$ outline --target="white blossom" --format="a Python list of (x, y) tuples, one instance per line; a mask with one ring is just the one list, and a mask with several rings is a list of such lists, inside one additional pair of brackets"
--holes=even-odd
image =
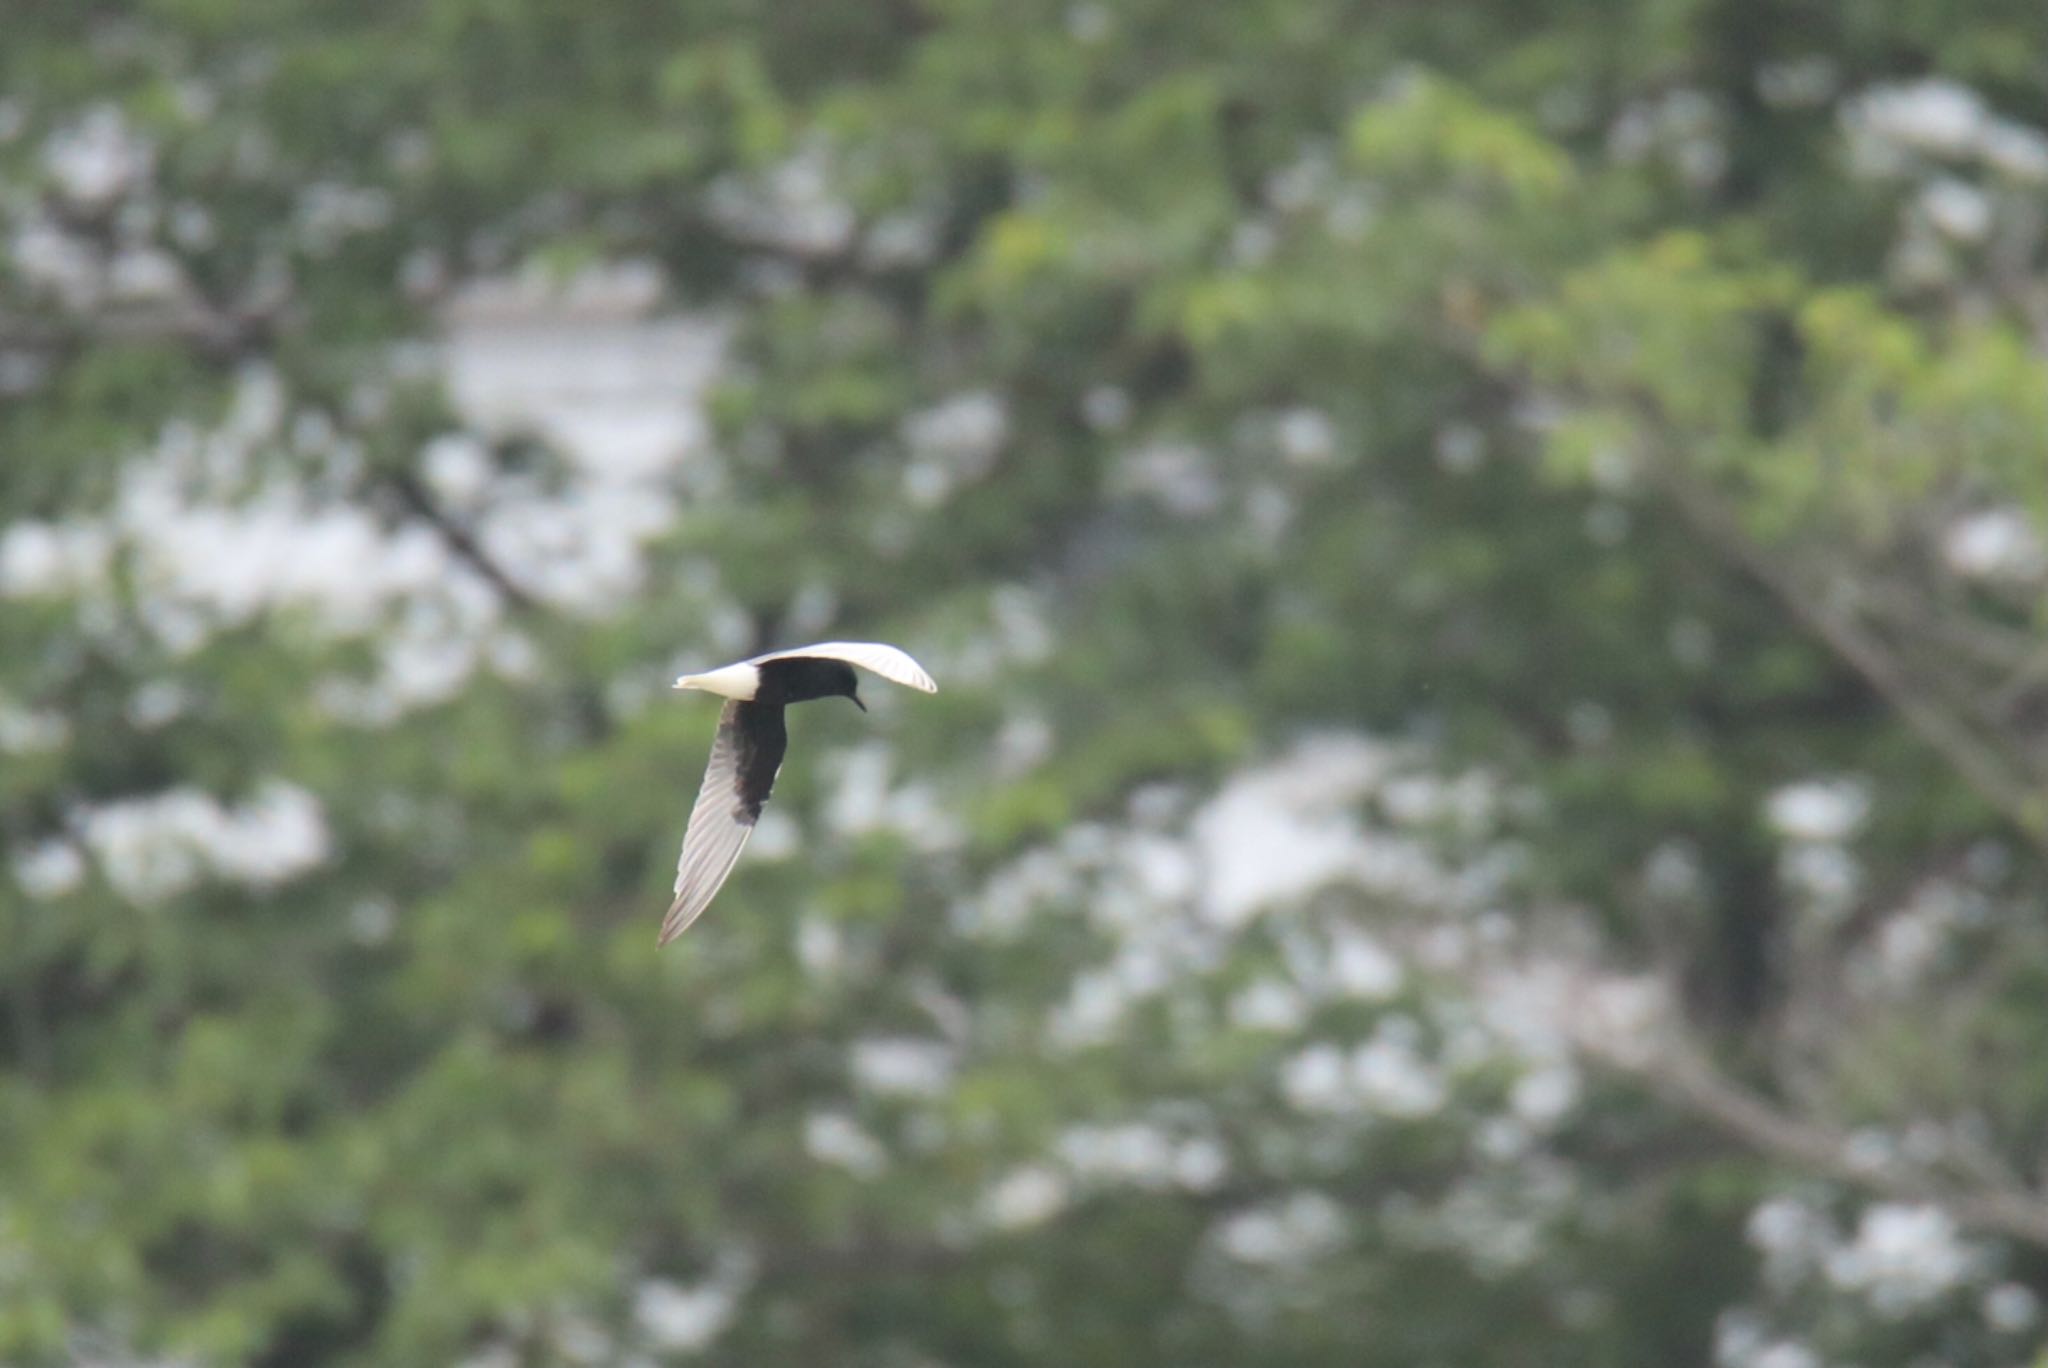
[(62, 196), (80, 206), (103, 209), (140, 186), (153, 172), (154, 154), (149, 144), (131, 129), (120, 110), (110, 103), (92, 106), (80, 118), (54, 131), (44, 146), (44, 161)]
[(1927, 185), (1920, 195), (1921, 210), (1933, 226), (1948, 237), (1966, 242), (1981, 241), (1990, 230), (1993, 218), (1992, 202), (1986, 194), (1974, 186), (1952, 177), (1943, 177)]
[(1090, 427), (1105, 432), (1121, 430), (1129, 421), (1133, 405), (1126, 391), (1111, 385), (1096, 385), (1083, 396), (1082, 405), (1083, 417)]
[(731, 1322), (741, 1297), (753, 1279), (754, 1261), (743, 1255), (722, 1256), (710, 1277), (692, 1286), (660, 1278), (643, 1279), (634, 1290), (633, 1320), (652, 1347), (660, 1351), (678, 1353), (701, 1351), (713, 1343)]
[(1962, 1241), (1953, 1219), (1936, 1207), (1886, 1203), (1865, 1210), (1854, 1241), (1831, 1254), (1826, 1265), (1829, 1280), (1839, 1287), (1863, 1293), (1880, 1314), (1897, 1317), (1908, 1314), (1948, 1294), (1971, 1276), (1978, 1260)]
[(1982, 100), (1975, 92), (1950, 80), (1932, 78), (1914, 82), (1874, 87), (1850, 104), (1845, 115), (1854, 132), (1924, 153), (1957, 156), (1972, 150), (1988, 116)]
[(852, 1118), (841, 1111), (816, 1112), (806, 1118), (804, 1137), (806, 1151), (814, 1160), (843, 1168), (860, 1177), (873, 1177), (887, 1167), (887, 1156), (881, 1144)]
[(2025, 512), (2016, 508), (1992, 508), (1970, 514), (1949, 525), (1942, 541), (1942, 555), (1950, 571), (1975, 580), (2027, 583), (2039, 580), (2048, 570), (2048, 547)]
[(258, 888), (275, 887), (324, 863), (330, 852), (330, 838), (320, 804), (309, 792), (282, 781), (269, 781), (241, 806), (227, 807), (210, 795), (190, 787), (88, 809), (79, 818), (84, 841), (118, 892), (135, 904), (153, 903), (183, 891), (208, 875)]
[(1328, 463), (1337, 453), (1339, 436), (1336, 426), (1327, 413), (1319, 409), (1304, 406), (1288, 409), (1279, 415), (1275, 424), (1275, 431), (1281, 454), (1291, 463), (1306, 466)]
[(1000, 1178), (982, 1195), (981, 1208), (983, 1218), (997, 1230), (1017, 1230), (1041, 1224), (1063, 1209), (1070, 1197), (1070, 1185), (1058, 1171), (1043, 1165), (1028, 1165), (1011, 1170)]
[(853, 1042), (850, 1053), (850, 1070), (858, 1087), (875, 1094), (932, 1097), (944, 1092), (951, 1080), (955, 1062), (953, 1049), (943, 1042), (905, 1037), (878, 1037)]
[(1368, 1041), (1355, 1049), (1349, 1062), (1350, 1080), (1366, 1109), (1395, 1118), (1409, 1119), (1429, 1115), (1443, 1108), (1448, 1093), (1442, 1074), (1420, 1055), (1411, 1042), (1383, 1024)]
[(1982, 1312), (1987, 1323), (1995, 1330), (2010, 1334), (2018, 1334), (2032, 1329), (2039, 1322), (2041, 1310), (2039, 1298), (2026, 1286), (2015, 1283), (2002, 1283), (1988, 1290), (1983, 1297)]
[(1229, 1014), (1232, 1022), (1243, 1029), (1285, 1033), (1299, 1029), (1307, 1017), (1308, 1005), (1303, 995), (1288, 983), (1271, 977), (1259, 979), (1238, 992), (1231, 1000)]
[(1002, 397), (990, 391), (980, 390), (957, 395), (910, 416), (903, 423), (903, 438), (910, 455), (904, 474), (905, 495), (915, 506), (934, 508), (960, 489), (981, 480), (990, 472), (1008, 436), (1008, 416)]
[(713, 184), (706, 200), (712, 218), (738, 237), (800, 255), (829, 257), (850, 245), (859, 225), (855, 209), (836, 193), (828, 149), (821, 143), (810, 143), (761, 176), (726, 175)]
[(1766, 818), (1781, 835), (1791, 841), (1815, 843), (1840, 842), (1854, 835), (1867, 817), (1871, 802), (1868, 784), (1855, 778), (1817, 779), (1786, 785), (1771, 793), (1766, 803)]
[(13, 872), (17, 883), (29, 897), (41, 900), (56, 898), (74, 890), (82, 883), (85, 873), (85, 861), (76, 845), (65, 839), (49, 839), (19, 851), (13, 857)]
[(1221, 1223), (1213, 1236), (1225, 1256), (1242, 1263), (1269, 1266), (1310, 1261), (1328, 1254), (1342, 1243), (1346, 1224), (1342, 1209), (1328, 1197), (1314, 1192), (1296, 1192), (1280, 1200), (1234, 1214)]

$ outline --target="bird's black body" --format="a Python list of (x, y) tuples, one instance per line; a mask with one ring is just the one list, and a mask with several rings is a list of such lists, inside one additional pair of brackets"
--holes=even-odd
[(759, 667), (759, 680), (753, 700), (734, 703), (734, 722), (738, 752), (736, 781), (739, 819), (748, 823), (755, 822), (768, 798), (786, 751), (787, 739), (784, 711), (787, 704), (845, 695), (865, 710), (856, 693), (857, 681), (853, 667), (839, 660), (799, 657), (766, 662)]
[(792, 657), (765, 662), (758, 666), (759, 680), (753, 702), (780, 705), (844, 695), (858, 703), (856, 673), (852, 666), (842, 661), (813, 657)]

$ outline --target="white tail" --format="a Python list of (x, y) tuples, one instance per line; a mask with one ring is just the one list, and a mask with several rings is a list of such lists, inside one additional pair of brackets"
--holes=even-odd
[(759, 682), (759, 672), (752, 664), (739, 663), (701, 674), (684, 675), (677, 679), (673, 687), (680, 689), (694, 689), (713, 693), (725, 697), (744, 701), (754, 698)]

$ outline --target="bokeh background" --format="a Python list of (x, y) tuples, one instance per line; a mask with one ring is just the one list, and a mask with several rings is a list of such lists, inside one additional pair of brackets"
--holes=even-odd
[[(80, 0), (8, 5), (0, 38), (0, 1361), (15, 1365), (773, 1365), (1376, 1368), (2019, 1368), (2041, 1359), (2048, 1261), (2048, 14), (2038, 1), (888, 0), (604, 0)], [(675, 673), (826, 636), (900, 642), (943, 689), (804, 709), (771, 814), (712, 912), (667, 952), (652, 945), (716, 705), (666, 688)]]

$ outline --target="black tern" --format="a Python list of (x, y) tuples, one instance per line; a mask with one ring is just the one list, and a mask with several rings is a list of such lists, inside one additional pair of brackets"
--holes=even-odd
[(674, 897), (660, 929), (658, 947), (676, 938), (703, 912), (727, 878), (768, 799), (786, 750), (785, 706), (794, 703), (842, 695), (866, 711), (857, 693), (856, 665), (889, 681), (930, 693), (937, 687), (929, 674), (903, 650), (878, 642), (828, 642), (766, 654), (700, 674), (681, 675), (672, 687), (714, 693), (726, 698), (701, 789), (690, 816), (680, 856)]

